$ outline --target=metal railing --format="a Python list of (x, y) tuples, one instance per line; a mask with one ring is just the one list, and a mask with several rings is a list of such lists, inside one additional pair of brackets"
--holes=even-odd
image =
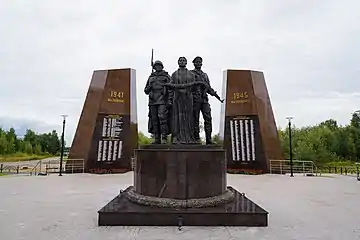
[(65, 173), (72, 173), (70, 174), (79, 173), (84, 173), (85, 169), (85, 163), (84, 159), (67, 159), (65, 163), (63, 165), (63, 170), (61, 170)]
[[(11, 174), (20, 174), (34, 176), (43, 175), (47, 175), (53, 173), (59, 173), (60, 169), (60, 159), (44, 159), (42, 160), (34, 161), (20, 162), (22, 161), (17, 162), (7, 163), (0, 163), (0, 173)], [(83, 159), (65, 159), (63, 165), (62, 172), (70, 174), (77, 173), (84, 173), (85, 163)], [(67, 161), (72, 164), (66, 164)]]
[[(316, 177), (319, 173), (318, 169), (314, 162), (312, 161), (297, 160), (293, 160), (293, 165), (292, 170), (293, 168), (293, 173), (300, 173), (304, 175), (316, 175)], [(290, 160), (270, 160), (270, 173), (285, 174), (290, 173), (291, 169), (290, 162)]]
[(335, 166), (330, 166), (324, 167), (320, 170), (324, 173), (338, 174), (342, 175), (355, 176), (360, 182), (360, 172), (359, 174), (360, 168), (359, 163), (355, 163), (355, 165), (351, 165)]
[(30, 172), (30, 176), (33, 176), (31, 175), (35, 176), (42, 173), (41, 171), (42, 169), (42, 160), (39, 160), (36, 164), (31, 170)]
[(34, 164), (38, 164), (38, 161), (18, 161), (16, 162), (1, 162), (0, 165), (0, 173), (12, 175), (16, 174), (17, 175), (21, 174), (22, 175), (26, 175), (31, 174), (34, 169)]

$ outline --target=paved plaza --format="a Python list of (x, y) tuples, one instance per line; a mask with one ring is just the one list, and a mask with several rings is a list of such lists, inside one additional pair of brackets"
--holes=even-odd
[(199, 240), (208, 239), (258, 239), (271, 239), (282, 240), (299, 239), (303, 240), (318, 239), (351, 240), (360, 238), (360, 183), (353, 177), (332, 175), (317, 177), (305, 177), (300, 175), (293, 178), (288, 176), (272, 175), (251, 176), (241, 175), (228, 175), (228, 184), (247, 195), (251, 199), (269, 212), (269, 227), (259, 228), (237, 227), (183, 227), (183, 231), (178, 231), (177, 227), (97, 227), (97, 211), (116, 195), (120, 189), (124, 189), (133, 182), (133, 173), (112, 175), (98, 175), (80, 174), (59, 176), (55, 175), (45, 176), (10, 176), (0, 177), (0, 239), (7, 240), (34, 240), (51, 239), (68, 240), (78, 239), (85, 240), (100, 239), (104, 240), (117, 239), (121, 240), (132, 239), (195, 239)]

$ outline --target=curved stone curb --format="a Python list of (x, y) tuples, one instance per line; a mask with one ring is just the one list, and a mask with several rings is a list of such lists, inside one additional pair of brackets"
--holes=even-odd
[(205, 198), (198, 199), (178, 200), (180, 199), (163, 198), (148, 196), (137, 194), (134, 190), (133, 186), (126, 191), (122, 193), (128, 200), (137, 204), (155, 207), (166, 208), (199, 208), (212, 207), (230, 202), (234, 199), (234, 194), (231, 190), (227, 189), (225, 193), (217, 196)]

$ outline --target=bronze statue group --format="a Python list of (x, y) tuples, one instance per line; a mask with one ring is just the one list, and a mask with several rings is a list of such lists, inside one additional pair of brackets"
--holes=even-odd
[(154, 144), (163, 144), (167, 143), (167, 136), (171, 133), (171, 144), (201, 144), (200, 133), (200, 124), (199, 120), (201, 111), (204, 121), (204, 127), (206, 139), (206, 144), (212, 144), (211, 133), (212, 135), (212, 123), (211, 110), (209, 102), (208, 95), (215, 96), (219, 101), (223, 102), (215, 91), (211, 88), (208, 75), (201, 70), (202, 64), (202, 58), (198, 56), (193, 59), (194, 69), (189, 71), (186, 67), (188, 60), (184, 57), (179, 57), (178, 62), (179, 68), (170, 76), (165, 70), (161, 61), (154, 61), (153, 66), (154, 71), (149, 77), (144, 90), (145, 94), (149, 95), (149, 116), (148, 131), (155, 137)]

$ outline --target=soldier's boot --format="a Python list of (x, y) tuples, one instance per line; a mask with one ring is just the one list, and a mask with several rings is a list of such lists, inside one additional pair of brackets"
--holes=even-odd
[(207, 131), (206, 133), (205, 131), (206, 140), (206, 144), (209, 145), (214, 144), (211, 137), (211, 132)]
[(161, 140), (161, 144), (167, 144), (167, 135), (166, 134), (162, 134)]
[(195, 126), (194, 132), (194, 136), (195, 140), (199, 143), (201, 143), (200, 132), (198, 128), (198, 127)]
[(153, 143), (151, 144), (161, 144), (161, 138), (160, 134), (154, 134), (154, 138), (155, 138)]
[(161, 122), (160, 130), (161, 132), (161, 144), (166, 144), (167, 142), (167, 126), (165, 121), (163, 122)]

